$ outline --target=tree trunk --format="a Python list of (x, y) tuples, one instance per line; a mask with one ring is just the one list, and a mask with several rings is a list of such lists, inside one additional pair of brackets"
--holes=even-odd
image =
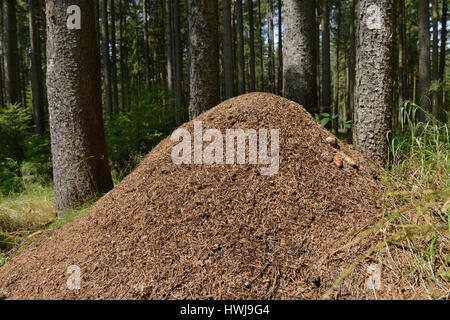
[(348, 77), (348, 92), (347, 107), (346, 120), (350, 122), (352, 127), (349, 130), (350, 136), (353, 125), (354, 102), (355, 88), (355, 42), (356, 44), (355, 35), (355, 20), (356, 4), (357, 0), (350, 0), (350, 19), (349, 38), (350, 44), (349, 48)]
[[(47, 79), (50, 119), (56, 210), (59, 215), (111, 189), (113, 185), (109, 170), (102, 116), (100, 68), (100, 60), (95, 31), (94, 5), (91, 0), (46, 0), (47, 30), (47, 64), (48, 68)], [(67, 8), (74, 3), (81, 8), (81, 30), (67, 30)]]
[(238, 95), (244, 94), (246, 89), (245, 88), (245, 65), (244, 50), (243, 27), (243, 13), (242, 0), (236, 0), (236, 18), (237, 22), (236, 27), (237, 42), (236, 40), (237, 52), (237, 65), (238, 87)]
[(259, 36), (259, 50), (260, 70), (260, 76), (261, 84), (260, 89), (263, 93), (265, 90), (264, 69), (264, 49), (262, 27), (262, 19), (261, 4), (261, 0), (257, 0), (258, 8), (258, 16)]
[(331, 74), (330, 51), (330, 41), (329, 8), (329, 0), (322, 0), (322, 59), (322, 102), (323, 112), (331, 114)]
[(118, 113), (119, 98), (118, 97), (118, 89), (117, 66), (117, 59), (116, 36), (116, 25), (115, 2), (114, 0), (110, 0), (111, 24), (111, 70), (112, 92), (112, 109), (114, 114)]
[(220, 100), (219, 65), (218, 21), (218, 4), (216, 1), (204, 0), (188, 0), (190, 59), (190, 102), (189, 109), (190, 119), (194, 119), (202, 113), (218, 104)]
[(102, 23), (101, 22), (102, 38), (102, 54), (103, 58), (104, 78), (105, 104), (105, 109), (107, 120), (108, 122), (111, 118), (112, 113), (111, 88), (111, 67), (109, 51), (109, 41), (108, 22), (108, 18), (107, 5), (106, 0), (100, 0), (100, 7)]
[(183, 61), (182, 48), (180, 26), (179, 0), (173, 0), (173, 9), (174, 31), (174, 40), (175, 44), (174, 48), (175, 52), (175, 79), (176, 101), (176, 120), (178, 125), (181, 125), (183, 116), (182, 111), (181, 111), (184, 106), (183, 70)]
[(4, 71), (5, 93), (5, 99), (6, 103), (19, 103), (19, 90), (18, 50), (17, 35), (16, 4), (16, 0), (4, 0), (3, 3), (3, 49), (2, 47), (4, 62)]
[[(145, 79), (146, 89), (149, 90), (151, 86), (151, 82), (150, 61), (149, 43), (148, 30), (148, 17), (147, 0), (143, 0), (142, 5), (142, 9), (144, 22), (143, 26), (144, 42), (144, 55), (145, 75)], [(170, 85), (169, 88), (171, 89)], [(168, 67), (170, 67), (169, 64)]]
[[(440, 60), (440, 77), (442, 89), (442, 106), (446, 106), (446, 72), (445, 74), (446, 66), (446, 57), (447, 35), (447, 15), (448, 5), (447, 0), (443, 0), (442, 19), (441, 43)], [(447, 114), (449, 123), (450, 121), (450, 115)], [(446, 109), (448, 112), (448, 105)]]
[[(339, 114), (340, 92), (340, 39), (341, 17), (341, 7), (339, 1), (336, 4), (336, 27), (337, 31), (335, 41), (336, 54), (335, 57), (334, 83), (334, 100), (332, 113), (334, 117)], [(337, 134), (338, 128), (338, 118), (333, 118), (331, 122), (332, 131)]]
[(248, 4), (249, 20), (249, 30), (250, 40), (249, 38), (250, 45), (249, 43), (250, 49), (250, 63), (249, 70), (250, 68), (249, 81), (249, 91), (252, 92), (256, 91), (256, 73), (255, 54), (255, 50), (254, 23), (254, 13), (253, 0), (247, 0)]
[(174, 30), (172, 22), (172, 0), (166, 0), (166, 44), (167, 66), (168, 82), (168, 86), (170, 90), (175, 90), (175, 65), (174, 56), (175, 52), (174, 47)]
[(280, 96), (282, 95), (283, 83), (283, 50), (282, 19), (282, 0), (278, 0), (278, 81), (277, 79), (278, 85), (277, 92)]
[(405, 0), (401, 0), (398, 2), (399, 32), (399, 74), (400, 78), (399, 85), (400, 85), (399, 92), (399, 102), (403, 103), (404, 101), (409, 99), (408, 72), (408, 64), (406, 52), (407, 48), (406, 33), (405, 4)]
[[(419, 17), (419, 64), (420, 86), (420, 105), (425, 111), (430, 112), (431, 110), (431, 101), (429, 96), (430, 80), (430, 33), (429, 8), (429, 0), (418, 0), (419, 5), (418, 9)], [(419, 121), (425, 122), (426, 118), (424, 112), (419, 112)]]
[(388, 156), (389, 147), (387, 135), (391, 128), (391, 112), (393, 92), (392, 83), (394, 27), (393, 22), (394, 0), (361, 0), (358, 15), (359, 19), (356, 70), (355, 109), (355, 117), (354, 140), (356, 147), (370, 159), (377, 161), (384, 161)]
[(313, 114), (318, 113), (317, 111), (316, 66), (316, 58), (315, 31), (316, 25), (314, 1), (306, 0), (285, 0), (284, 5), (284, 69), (283, 73), (284, 77), (284, 96), (305, 106), (308, 111)]
[(273, 7), (273, 0), (268, 0), (268, 18), (267, 16), (268, 22), (268, 71), (269, 89), (271, 93), (275, 93), (275, 75), (274, 42), (274, 38)]
[(44, 103), (42, 79), (42, 61), (39, 31), (39, 27), (37, 22), (38, 12), (40, 10), (39, 5), (39, 1), (35, 0), (29, 0), (28, 8), (29, 10), (29, 27), (31, 51), (31, 84), (33, 119), (35, 127), (35, 132), (41, 136), (44, 132), (45, 128), (44, 109)]
[(231, 17), (231, 7), (230, 0), (222, 0), (222, 9), (223, 13), (222, 15), (223, 21), (222, 21), (224, 33), (223, 47), (224, 55), (224, 67), (225, 89), (225, 95), (226, 99), (232, 98), (234, 95), (233, 73), (232, 42)]

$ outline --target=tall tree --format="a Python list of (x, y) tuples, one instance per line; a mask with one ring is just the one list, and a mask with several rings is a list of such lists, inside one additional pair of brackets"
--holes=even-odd
[(368, 158), (381, 162), (387, 158), (389, 149), (387, 135), (391, 127), (391, 112), (393, 92), (392, 86), (394, 26), (393, 24), (394, 0), (361, 0), (358, 13), (359, 23), (358, 31), (356, 73), (354, 142), (358, 149), (364, 153)]
[(105, 109), (107, 120), (108, 121), (110, 120), (113, 110), (112, 111), (111, 88), (111, 69), (109, 41), (108, 19), (107, 0), (100, 0), (101, 21), (102, 41), (102, 55), (103, 59), (104, 79), (105, 105)]
[(331, 79), (330, 46), (330, 28), (329, 19), (330, 15), (329, 0), (322, 0), (322, 7), (321, 5), (322, 13), (321, 19), (322, 29), (322, 102), (323, 112), (331, 114)]
[(356, 41), (355, 36), (355, 20), (356, 4), (357, 0), (350, 0), (350, 10), (349, 33), (349, 53), (348, 58), (349, 56), (348, 67), (348, 85), (347, 108), (347, 113), (346, 115), (347, 121), (353, 121), (354, 103), (355, 74), (355, 45)]
[(315, 41), (316, 28), (315, 7), (314, 1), (306, 0), (284, 0), (284, 64), (283, 69), (284, 78), (283, 93), (286, 98), (293, 100), (305, 106), (310, 113), (317, 113), (317, 106), (316, 72), (316, 57), (317, 55)]
[[(149, 29), (148, 22), (148, 15), (147, 0), (143, 0), (142, 5), (142, 10), (144, 23), (143, 26), (144, 41), (143, 46), (144, 44), (144, 60), (145, 74), (145, 78), (146, 88), (149, 89), (151, 85), (150, 59), (148, 29)], [(172, 62), (169, 60), (168, 68), (172, 68), (169, 64)], [(166, 1), (169, 2), (169, 0)], [(171, 74), (170, 71), (169, 74)], [(169, 84), (170, 86), (170, 81)]]
[(224, 62), (225, 91), (226, 100), (234, 96), (233, 89), (234, 89), (233, 78), (233, 62), (232, 41), (231, 18), (231, 7), (230, 0), (222, 0), (222, 20), (224, 40), (223, 39)]
[(37, 21), (38, 17), (38, 12), (40, 9), (38, 0), (29, 0), (28, 8), (29, 10), (29, 27), (31, 51), (31, 74), (32, 102), (33, 118), (35, 126), (35, 132), (41, 136), (44, 132), (45, 128), (44, 111), (44, 102), (42, 78), (42, 60), (40, 39), (39, 30), (39, 26)]
[[(111, 189), (113, 185), (109, 169), (104, 132), (102, 114), (100, 64), (100, 60), (95, 31), (94, 4), (91, 0), (46, 0), (47, 42), (47, 83), (49, 104), (56, 210), (60, 216), (70, 209), (97, 196)], [(67, 30), (67, 8), (74, 4), (78, 5), (81, 10), (81, 30)]]
[(4, 62), (3, 66), (4, 70), (5, 96), (5, 101), (11, 103), (18, 103), (20, 100), (19, 83), (18, 54), (17, 31), (16, 0), (2, 0), (3, 8), (3, 49), (2, 47)]
[[(419, 30), (419, 66), (420, 88), (420, 104), (422, 108), (426, 111), (431, 111), (431, 102), (429, 97), (431, 64), (430, 59), (430, 31), (429, 8), (429, 0), (418, 0)], [(420, 121), (425, 122), (425, 112), (419, 112), (419, 117)]]
[(112, 98), (112, 108), (114, 113), (118, 113), (119, 100), (118, 89), (117, 66), (117, 58), (116, 35), (116, 8), (114, 0), (110, 0), (111, 27), (111, 72)]
[(173, 10), (174, 32), (174, 51), (175, 61), (175, 79), (176, 101), (176, 118), (177, 124), (181, 124), (183, 115), (181, 110), (184, 106), (184, 102), (183, 69), (183, 62), (182, 43), (180, 27), (180, 23), (179, 0), (173, 0)]
[(263, 33), (262, 29), (263, 27), (261, 5), (261, 0), (257, 0), (258, 12), (258, 19), (259, 39), (259, 59), (260, 65), (259, 63), (260, 69), (260, 79), (261, 83), (260, 87), (260, 91), (264, 92), (265, 90), (264, 69), (264, 57), (263, 59), (264, 54)]
[(256, 89), (256, 72), (255, 51), (255, 47), (254, 24), (254, 11), (253, 0), (247, 0), (248, 5), (249, 27), (249, 44), (250, 48), (249, 77), (249, 91), (254, 92)]
[(166, 44), (167, 66), (168, 82), (168, 86), (170, 90), (174, 90), (175, 76), (175, 65), (174, 34), (173, 19), (172, 17), (173, 13), (172, 4), (172, 0), (165, 0), (166, 6)]
[(240, 95), (245, 93), (245, 68), (244, 45), (243, 22), (243, 13), (242, 0), (236, 0), (236, 32), (237, 37), (236, 41), (237, 51), (237, 67), (238, 89), (238, 94)]
[(274, 23), (273, 19), (274, 15), (273, 4), (273, 0), (268, 0), (268, 14), (267, 18), (268, 28), (268, 74), (269, 88), (270, 92), (275, 93), (275, 69), (274, 46)]
[(407, 48), (406, 29), (405, 6), (405, 0), (399, 0), (398, 5), (398, 12), (399, 44), (399, 79), (399, 87), (399, 102), (402, 103), (409, 98), (408, 73)]
[[(446, 76), (445, 72), (446, 64), (446, 58), (447, 36), (447, 16), (448, 4), (447, 0), (443, 0), (442, 15), (441, 19), (442, 23), (441, 37), (440, 60), (440, 67), (439, 65), (440, 71), (439, 71), (442, 90), (443, 94), (441, 104), (446, 107)], [(448, 116), (448, 120), (450, 123), (450, 116)]]
[(278, 91), (278, 95), (282, 95), (283, 81), (283, 50), (282, 19), (282, 0), (278, 0), (278, 81)]
[[(340, 47), (341, 37), (340, 39), (341, 31), (341, 6), (339, 0), (336, 3), (336, 24), (335, 47), (335, 51), (336, 49), (335, 58), (334, 83), (334, 93), (332, 113), (334, 115), (338, 115), (339, 111), (340, 95)], [(332, 121), (332, 131), (337, 133), (338, 127), (338, 122), (336, 117), (333, 117)]]
[(217, 1), (203, 0), (188, 0), (190, 60), (190, 96), (189, 115), (192, 120), (202, 113), (219, 103), (220, 99), (219, 68), (218, 15), (218, 5)]

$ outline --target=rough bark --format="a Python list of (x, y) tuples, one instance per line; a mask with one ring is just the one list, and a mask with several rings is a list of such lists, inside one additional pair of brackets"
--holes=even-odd
[(316, 47), (314, 38), (316, 25), (315, 20), (315, 6), (313, 1), (299, 0), (285, 0), (284, 3), (284, 61), (283, 74), (284, 78), (283, 91), (284, 96), (305, 106), (310, 113), (317, 113), (316, 64)]
[(216, 1), (204, 0), (188, 0), (189, 30), (190, 60), (190, 100), (189, 111), (190, 119), (193, 119), (202, 113), (218, 104), (220, 100), (219, 65), (218, 22), (218, 5)]
[(322, 24), (322, 107), (323, 107), (322, 111), (331, 114), (331, 74), (330, 51), (330, 31), (329, 16), (330, 18), (329, 9), (329, 0), (322, 0), (322, 14), (321, 18)]
[(225, 95), (226, 99), (232, 98), (234, 95), (233, 73), (232, 42), (231, 17), (231, 7), (230, 0), (222, 0), (222, 22), (224, 34), (223, 46), (224, 56), (224, 67), (225, 89)]
[(3, 8), (3, 49), (2, 47), (4, 63), (3, 65), (4, 69), (5, 97), (5, 103), (19, 103), (19, 89), (18, 54), (17, 31), (16, 6), (16, 0), (2, 0)]
[(391, 112), (393, 92), (392, 83), (394, 27), (393, 22), (394, 0), (361, 0), (358, 15), (359, 21), (357, 47), (356, 76), (355, 103), (355, 117), (354, 142), (358, 150), (362, 151), (368, 158), (377, 161), (382, 161), (387, 158), (389, 149), (387, 135), (391, 127)]
[(237, 68), (238, 90), (238, 95), (245, 94), (245, 64), (244, 49), (243, 26), (243, 13), (242, 0), (237, 0), (236, 3), (236, 31), (237, 61)]
[[(419, 63), (420, 91), (419, 95), (420, 105), (425, 111), (430, 112), (431, 110), (431, 101), (429, 93), (431, 64), (430, 57), (430, 32), (429, 9), (429, 0), (419, 0), (418, 15), (419, 13)], [(419, 120), (423, 122), (426, 120), (424, 112), (419, 112)]]
[(28, 8), (29, 10), (29, 27), (31, 51), (31, 89), (32, 101), (33, 119), (35, 127), (35, 132), (41, 136), (44, 132), (45, 128), (44, 109), (44, 102), (42, 78), (42, 63), (41, 48), (39, 32), (39, 27), (37, 22), (38, 12), (40, 8), (38, 0), (29, 0)]
[[(95, 34), (94, 3), (90, 0), (46, 0), (47, 40), (47, 82), (49, 107), (56, 209), (59, 215), (111, 189), (113, 185), (109, 169), (104, 132), (102, 114), (100, 66), (100, 58)], [(82, 25), (80, 30), (68, 30), (66, 25), (67, 17), (67, 8), (71, 5), (78, 5), (81, 9), (81, 19)]]
[(111, 65), (109, 49), (109, 40), (108, 19), (107, 4), (106, 0), (100, 0), (101, 21), (102, 41), (102, 52), (104, 76), (104, 81), (105, 103), (105, 111), (108, 122), (111, 118), (112, 112), (111, 87)]

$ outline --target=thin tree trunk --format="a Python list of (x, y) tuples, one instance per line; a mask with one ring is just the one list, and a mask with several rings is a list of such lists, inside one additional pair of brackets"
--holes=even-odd
[[(446, 76), (445, 72), (446, 68), (446, 57), (447, 35), (447, 16), (448, 4), (447, 0), (443, 0), (442, 17), (442, 28), (441, 35), (440, 68), (440, 78), (442, 89), (442, 106), (446, 106)], [(447, 114), (448, 118), (448, 122), (450, 122), (450, 115)], [(447, 110), (445, 111), (449, 111), (447, 106)]]
[(249, 20), (249, 30), (250, 40), (249, 38), (250, 45), (249, 43), (250, 49), (250, 58), (249, 67), (250, 71), (249, 80), (249, 91), (252, 92), (256, 91), (256, 75), (255, 52), (255, 47), (254, 24), (254, 11), (253, 0), (247, 0), (248, 4)]
[(259, 50), (260, 70), (260, 76), (261, 84), (260, 89), (263, 93), (265, 90), (264, 69), (264, 47), (263, 43), (262, 22), (261, 1), (262, 0), (257, 0), (258, 8), (258, 16), (259, 36)]
[(330, 15), (329, 0), (322, 0), (322, 39), (322, 102), (323, 112), (331, 114), (332, 113), (331, 106), (331, 74), (330, 51), (330, 28), (329, 19)]
[[(418, 10), (419, 16), (419, 65), (420, 87), (420, 105), (425, 111), (430, 112), (431, 110), (431, 102), (429, 94), (430, 82), (430, 70), (431, 66), (430, 57), (430, 37), (429, 4), (429, 0), (418, 0), (419, 6)], [(424, 123), (426, 119), (424, 112), (419, 112), (419, 120)]]
[(5, 99), (6, 103), (18, 103), (20, 94), (19, 90), (18, 67), (18, 52), (17, 35), (16, 4), (16, 0), (6, 0), (2, 1), (3, 5), (3, 49), (2, 47), (4, 62)]
[(394, 0), (360, 0), (358, 16), (359, 18), (356, 71), (355, 112), (354, 142), (358, 150), (364, 153), (368, 158), (382, 163), (388, 158), (389, 146), (387, 135), (391, 128), (392, 87), (393, 49), (394, 34), (393, 29)]
[(245, 66), (244, 49), (243, 26), (243, 13), (242, 0), (236, 0), (236, 15), (237, 21), (236, 28), (237, 42), (236, 40), (237, 50), (237, 61), (238, 91), (238, 95), (244, 94), (246, 90), (245, 83)]
[(190, 119), (194, 119), (202, 113), (218, 104), (220, 99), (219, 60), (218, 25), (218, 4), (216, 1), (204, 0), (188, 0), (189, 32), (190, 42), (190, 102), (189, 109)]
[(144, 41), (144, 55), (145, 75), (145, 79), (146, 89), (149, 90), (151, 86), (150, 59), (149, 46), (148, 25), (148, 17), (147, 0), (143, 0), (142, 8), (144, 23), (143, 27)]
[(225, 89), (225, 95), (226, 99), (232, 98), (234, 96), (233, 71), (233, 62), (232, 39), (231, 16), (231, 7), (230, 0), (222, 0), (222, 9), (223, 13), (222, 15), (223, 21), (222, 21), (224, 33), (223, 47), (224, 55), (224, 67)]
[(181, 124), (183, 115), (181, 110), (184, 106), (183, 70), (183, 60), (182, 49), (180, 25), (179, 0), (173, 0), (173, 9), (174, 31), (174, 40), (175, 44), (174, 48), (175, 52), (175, 78), (176, 100), (176, 118), (177, 124)]
[(269, 89), (271, 93), (275, 93), (275, 76), (274, 41), (274, 31), (273, 14), (274, 16), (273, 9), (273, 0), (268, 0), (269, 7), (268, 10), (268, 18), (267, 16), (268, 24), (268, 69)]
[(282, 0), (278, 0), (278, 95), (282, 96), (283, 82), (283, 50), (282, 19)]
[(355, 47), (356, 42), (355, 37), (355, 20), (356, 4), (357, 0), (350, 0), (350, 19), (349, 40), (350, 38), (349, 54), (348, 88), (347, 111), (346, 120), (351, 122), (351, 127), (349, 130), (349, 136), (352, 135), (351, 131), (353, 127), (354, 100), (355, 90)]
[(108, 122), (111, 118), (112, 113), (111, 88), (111, 67), (109, 51), (109, 41), (108, 22), (108, 18), (107, 5), (106, 0), (100, 0), (100, 8), (102, 21), (101, 25), (102, 33), (102, 54), (103, 58), (104, 78), (105, 104), (105, 109), (107, 120)]
[(400, 79), (399, 83), (400, 87), (399, 92), (399, 102), (403, 103), (404, 101), (409, 99), (408, 74), (408, 64), (406, 50), (407, 50), (406, 43), (405, 6), (405, 0), (399, 0), (398, 5), (398, 9), (399, 25), (398, 23), (399, 31), (399, 73)]
[(31, 56), (31, 85), (33, 118), (35, 127), (35, 132), (41, 136), (44, 132), (45, 128), (44, 109), (44, 103), (42, 79), (42, 61), (40, 41), (39, 30), (39, 26), (37, 22), (39, 7), (39, 1), (35, 0), (30, 0), (28, 5), (29, 13), (29, 28), (30, 34)]
[(119, 100), (118, 93), (118, 88), (117, 65), (117, 59), (116, 36), (116, 25), (115, 2), (114, 0), (110, 0), (111, 24), (111, 70), (112, 92), (112, 105), (113, 113), (116, 114), (118, 113)]
[[(339, 112), (339, 105), (340, 101), (339, 97), (340, 93), (340, 39), (341, 17), (341, 7), (339, 2), (337, 2), (336, 5), (337, 16), (336, 21), (336, 26), (337, 32), (335, 42), (337, 43), (335, 44), (336, 48), (334, 78), (334, 100), (332, 113), (335, 117)], [(334, 118), (331, 122), (332, 122), (332, 131), (337, 133), (338, 129), (338, 119)]]
[(47, 79), (50, 119), (56, 210), (59, 216), (65, 213), (69, 210), (94, 198), (98, 195), (109, 191), (113, 186), (108, 163), (102, 115), (100, 64), (100, 59), (95, 32), (94, 3), (90, 0), (82, 0), (76, 1), (82, 12), (82, 28), (76, 32), (67, 32), (67, 9), (73, 2), (69, 0), (61, 0), (55, 1), (47, 0), (46, 4), (48, 40), (47, 47)]

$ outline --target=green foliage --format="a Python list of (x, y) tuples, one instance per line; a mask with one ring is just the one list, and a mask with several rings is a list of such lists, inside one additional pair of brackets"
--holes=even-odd
[(130, 161), (135, 164), (136, 155), (147, 153), (174, 129), (174, 120), (173, 107), (174, 101), (172, 93), (157, 87), (150, 90), (141, 101), (130, 106), (129, 110), (123, 112), (118, 115), (114, 116), (105, 128), (109, 157), (114, 169), (120, 171), (127, 170), (133, 170), (134, 166), (130, 166)]
[(0, 194), (5, 194), (24, 191), (23, 189), (35, 183), (40, 184), (47, 183), (51, 178), (51, 163), (50, 140), (48, 137), (40, 137), (33, 134), (31, 109), (21, 107), (19, 104), (8, 105), (8, 108), (0, 108)]

